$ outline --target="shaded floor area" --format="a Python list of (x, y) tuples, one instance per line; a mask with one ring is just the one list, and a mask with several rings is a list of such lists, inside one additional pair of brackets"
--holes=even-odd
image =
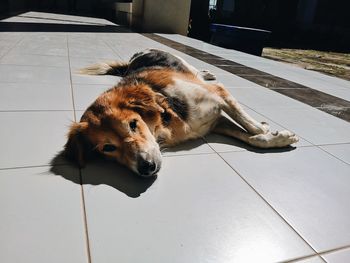
[[(187, 46), (241, 65), (241, 73), (233, 73), (189, 53), (100, 19), (31, 12), (1, 21), (0, 44), (0, 138), (2, 147), (0, 151), (0, 209), (1, 213), (0, 240), (0, 258), (2, 262), (104, 262), (273, 262), (334, 263), (350, 261), (350, 213), (348, 201), (350, 197), (350, 125), (348, 121), (266, 87), (264, 80), (253, 81), (252, 74), (244, 74), (244, 66), (346, 101), (350, 101), (350, 82), (278, 62), (218, 47), (179, 35), (157, 35), (177, 43), (179, 47)], [(86, 76), (77, 74), (77, 69), (103, 60), (128, 60), (134, 53), (147, 48), (159, 48), (180, 56), (199, 69), (207, 69), (214, 73), (252, 116), (260, 121), (268, 121), (273, 130), (289, 129), (302, 138), (296, 147), (283, 150), (256, 150), (230, 138), (213, 135), (164, 151), (164, 164), (156, 180), (142, 180), (117, 164), (101, 160), (92, 161), (83, 169), (76, 168), (58, 155), (66, 141), (65, 135), (71, 122), (79, 119), (85, 109), (97, 96), (121, 79), (114, 76)], [(276, 89), (288, 89), (277, 84)]]

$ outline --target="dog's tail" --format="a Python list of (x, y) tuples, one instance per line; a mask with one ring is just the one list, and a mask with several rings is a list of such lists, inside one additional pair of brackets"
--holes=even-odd
[(109, 62), (98, 63), (84, 68), (79, 70), (78, 73), (82, 74), (93, 75), (108, 75), (125, 76), (127, 72), (129, 65), (129, 63), (113, 61), (107, 61)]

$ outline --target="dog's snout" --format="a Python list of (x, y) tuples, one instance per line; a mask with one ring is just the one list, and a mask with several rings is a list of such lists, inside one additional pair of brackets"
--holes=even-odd
[(141, 158), (138, 162), (138, 171), (141, 176), (149, 176), (154, 175), (157, 171), (157, 166), (155, 162), (154, 161), (150, 161), (142, 159)]

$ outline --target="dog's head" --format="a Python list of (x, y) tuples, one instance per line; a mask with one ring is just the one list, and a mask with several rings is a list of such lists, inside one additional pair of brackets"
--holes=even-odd
[(68, 136), (68, 141), (65, 146), (66, 156), (71, 159), (77, 162), (80, 166), (84, 166), (87, 159), (94, 153), (98, 153), (125, 165), (138, 174), (145, 177), (155, 175), (159, 170), (161, 166), (161, 155), (159, 146), (153, 134), (162, 109), (156, 102), (154, 95), (139, 89), (128, 89), (128, 92), (118, 91), (109, 91), (99, 97), (86, 111), (83, 115), (80, 122), (72, 124)]

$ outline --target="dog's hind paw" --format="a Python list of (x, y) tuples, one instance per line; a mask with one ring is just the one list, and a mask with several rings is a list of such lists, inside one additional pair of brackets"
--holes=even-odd
[(207, 70), (201, 70), (200, 73), (204, 80), (208, 80), (206, 81), (212, 80), (216, 80), (216, 76), (212, 73)]
[(289, 131), (285, 130), (277, 132), (279, 131), (270, 134), (272, 134), (271, 144), (274, 146), (272, 147), (284, 147), (290, 145), (299, 141), (299, 138), (293, 133)]

